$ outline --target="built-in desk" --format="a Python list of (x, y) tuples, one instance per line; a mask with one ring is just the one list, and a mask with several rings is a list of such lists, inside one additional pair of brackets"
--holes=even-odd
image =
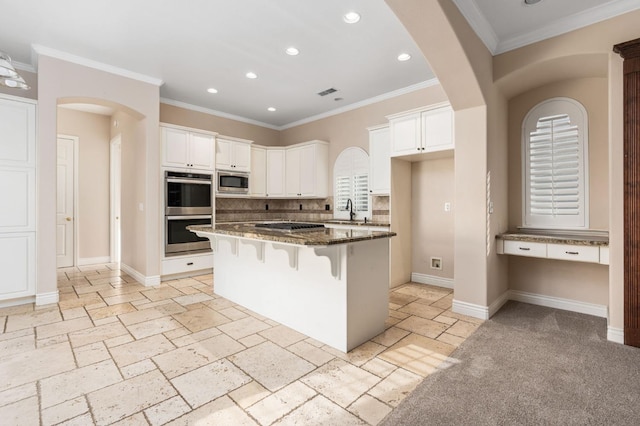
[(609, 243), (608, 236), (600, 235), (547, 235), (524, 233), (504, 233), (496, 236), (496, 249), (498, 254), (505, 254), (541, 258), (605, 264), (609, 265)]

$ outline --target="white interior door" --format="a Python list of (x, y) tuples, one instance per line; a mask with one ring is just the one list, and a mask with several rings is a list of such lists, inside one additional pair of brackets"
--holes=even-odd
[(111, 233), (110, 237), (111, 253), (111, 262), (118, 263), (121, 261), (121, 171), (121, 138), (118, 136), (111, 141), (110, 148), (110, 203), (111, 209), (110, 218)]
[(74, 259), (75, 229), (74, 224), (75, 220), (74, 213), (74, 176), (75, 172), (74, 143), (74, 139), (58, 138), (57, 143), (57, 213), (56, 217), (57, 223), (57, 267), (64, 267), (74, 266)]

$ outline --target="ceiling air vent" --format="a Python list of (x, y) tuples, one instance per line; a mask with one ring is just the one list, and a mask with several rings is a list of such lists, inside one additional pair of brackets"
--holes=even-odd
[(324, 90), (318, 93), (316, 93), (320, 96), (324, 96), (328, 95), (337, 91), (338, 90), (334, 88), (331, 88)]

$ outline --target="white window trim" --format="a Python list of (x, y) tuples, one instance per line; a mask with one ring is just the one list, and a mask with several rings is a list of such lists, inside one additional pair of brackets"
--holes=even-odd
[[(527, 114), (522, 123), (521, 148), (522, 180), (522, 228), (537, 229), (553, 229), (582, 230), (589, 229), (589, 162), (588, 147), (589, 143), (588, 132), (588, 113), (582, 104), (574, 99), (566, 97), (554, 97), (546, 100), (534, 106)], [(528, 150), (529, 132), (531, 128), (535, 128), (539, 118), (562, 114), (568, 114), (572, 123), (578, 124), (580, 143), (582, 154), (582, 162), (579, 181), (583, 192), (582, 203), (582, 215), (579, 215), (581, 224), (569, 224), (551, 220), (541, 221), (530, 214), (528, 205), (529, 195), (529, 171)]]
[[(347, 168), (351, 181), (355, 175), (359, 175), (366, 174), (368, 178), (368, 186), (370, 186), (369, 165), (369, 156), (366, 151), (358, 147), (349, 147), (342, 151), (338, 156), (334, 164), (332, 181), (334, 201), (334, 218), (349, 220), (349, 211), (345, 209), (345, 205), (338, 205), (338, 200), (336, 184), (337, 178), (340, 172), (340, 165), (342, 161), (350, 161), (349, 156), (360, 156), (359, 161), (363, 163), (358, 169), (352, 162)], [(366, 211), (357, 211), (354, 205), (355, 220), (362, 220), (366, 217), (371, 218), (371, 199), (367, 188), (366, 195), (368, 198)], [(352, 196), (352, 202), (356, 202), (356, 197)]]

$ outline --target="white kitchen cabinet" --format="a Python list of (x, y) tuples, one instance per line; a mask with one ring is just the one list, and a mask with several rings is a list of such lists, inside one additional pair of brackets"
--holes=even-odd
[[(33, 297), (36, 293), (36, 165), (35, 157), (36, 149), (36, 102), (7, 95), (0, 95), (0, 191), (3, 195), (0, 204), (0, 270), (4, 273), (0, 287), (0, 301)], [(12, 304), (17, 302), (7, 302)]]
[(318, 197), (320, 198), (328, 196), (328, 143), (320, 141), (313, 141), (306, 143), (287, 147), (286, 152), (285, 166), (286, 188), (286, 196), (294, 198), (303, 197)]
[(388, 116), (390, 128), (391, 148), (390, 157), (402, 157), (419, 160), (424, 158), (423, 154), (450, 151), (454, 150), (453, 113), (451, 107), (447, 105), (429, 109), (419, 109)]
[(251, 172), (251, 141), (223, 136), (217, 137), (216, 150), (216, 169)]
[(266, 196), (273, 198), (281, 198), (285, 196), (285, 148), (268, 148), (266, 152), (266, 174), (267, 172), (266, 181)]
[(371, 195), (389, 195), (390, 191), (390, 133), (388, 124), (369, 128), (369, 143), (370, 171), (369, 175), (370, 191)]
[(161, 133), (163, 152), (163, 157), (162, 165), (166, 167), (196, 169), (213, 171), (215, 167), (214, 157), (215, 139), (215, 135), (201, 132), (196, 132), (183, 128), (161, 126)]
[(251, 170), (249, 194), (254, 197), (265, 197), (267, 193), (267, 164), (266, 155), (267, 151), (264, 147), (252, 146), (251, 149)]
[(36, 292), (35, 267), (35, 232), (28, 232), (26, 233), (4, 233), (0, 234), (0, 266), (3, 276), (2, 280), (3, 284), (0, 288), (0, 300), (16, 299), (25, 297), (34, 296)]

